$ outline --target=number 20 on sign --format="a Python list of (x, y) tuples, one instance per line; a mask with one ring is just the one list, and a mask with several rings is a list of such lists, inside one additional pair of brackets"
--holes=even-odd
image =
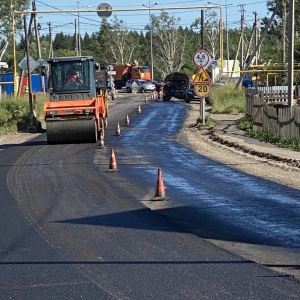
[(195, 94), (199, 96), (200, 97), (205, 97), (209, 95), (211, 90), (211, 88), (210, 84), (197, 84), (195, 85), (194, 86), (194, 90)]

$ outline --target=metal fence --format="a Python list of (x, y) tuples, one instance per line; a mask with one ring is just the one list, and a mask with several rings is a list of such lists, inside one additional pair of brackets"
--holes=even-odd
[(264, 87), (262, 88), (246, 88), (246, 113), (252, 116), (253, 120), (253, 129), (257, 131), (262, 130), (286, 139), (293, 138), (300, 140), (300, 106), (295, 104), (291, 107), (293, 108), (287, 107), (288, 97), (287, 88), (281, 87), (271, 87), (273, 88)]

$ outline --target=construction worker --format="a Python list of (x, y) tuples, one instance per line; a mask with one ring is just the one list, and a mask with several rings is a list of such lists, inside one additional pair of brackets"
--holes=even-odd
[(27, 82), (24, 86), (24, 90), (23, 88), (24, 94), (27, 94), (25, 95), (29, 94), (29, 87)]
[(66, 75), (67, 81), (68, 82), (75, 82), (81, 84), (83, 83), (82, 79), (80, 79), (78, 75), (73, 66), (71, 66), (69, 70), (68, 70)]

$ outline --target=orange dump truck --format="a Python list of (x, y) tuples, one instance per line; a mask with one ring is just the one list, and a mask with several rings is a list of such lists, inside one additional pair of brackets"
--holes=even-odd
[(108, 109), (107, 79), (106, 70), (99, 68), (94, 62), (92, 56), (59, 57), (48, 59), (49, 69), (49, 98), (44, 104), (44, 116), (46, 124), (47, 140), (48, 144), (61, 143), (72, 143), (95, 142), (100, 138), (100, 134), (104, 135), (104, 131), (107, 125)]
[(151, 80), (152, 79), (151, 74), (148, 67), (146, 66), (142, 66), (127, 64), (123, 65), (113, 65), (113, 70), (117, 74), (113, 75), (114, 81), (114, 83), (117, 88), (121, 88), (125, 86), (127, 81), (127, 80), (132, 79)]

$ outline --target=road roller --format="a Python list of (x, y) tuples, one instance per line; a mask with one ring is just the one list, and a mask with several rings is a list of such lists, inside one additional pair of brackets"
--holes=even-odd
[(44, 104), (44, 115), (46, 126), (47, 140), (48, 144), (69, 143), (95, 143), (100, 137), (100, 133), (104, 139), (107, 123), (108, 111), (107, 72), (104, 65), (95, 63), (92, 56), (74, 56), (72, 57), (57, 57), (48, 59), (49, 69), (49, 77), (48, 82), (49, 98)]

